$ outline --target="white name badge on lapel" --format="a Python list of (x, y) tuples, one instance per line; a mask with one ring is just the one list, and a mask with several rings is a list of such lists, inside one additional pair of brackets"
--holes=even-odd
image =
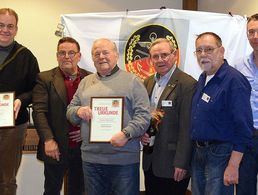
[(162, 107), (172, 107), (172, 100), (162, 100)]
[(210, 99), (210, 95), (209, 97), (206, 93), (203, 93), (202, 97), (202, 101), (203, 100), (207, 103), (208, 103)]

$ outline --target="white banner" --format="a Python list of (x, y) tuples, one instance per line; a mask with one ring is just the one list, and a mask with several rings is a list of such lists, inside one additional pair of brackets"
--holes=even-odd
[(61, 21), (65, 28), (64, 35), (73, 37), (80, 43), (82, 56), (80, 66), (91, 71), (95, 72), (95, 68), (91, 59), (91, 49), (93, 41), (98, 38), (108, 38), (114, 41), (117, 45), (120, 55), (118, 66), (123, 69), (135, 73), (143, 79), (153, 73), (153, 67), (149, 64), (148, 55), (148, 47), (151, 42), (157, 38), (161, 37), (165, 37), (171, 40), (175, 46), (179, 48), (179, 55), (178, 66), (183, 70), (197, 79), (201, 72), (194, 55), (196, 35), (208, 31), (214, 32), (221, 37), (225, 48), (225, 57), (229, 63), (250, 52), (250, 47), (246, 37), (246, 18), (238, 15), (233, 16), (226, 14), (192, 11), (169, 9), (153, 9), (151, 10), (145, 10), (122, 12), (85, 13), (81, 14), (66, 14), (61, 16)]

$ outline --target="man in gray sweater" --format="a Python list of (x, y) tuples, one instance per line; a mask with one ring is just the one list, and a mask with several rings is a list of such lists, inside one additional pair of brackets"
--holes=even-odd
[[(118, 55), (117, 47), (111, 40), (102, 38), (95, 41), (92, 48), (92, 57), (97, 73), (85, 77), (81, 82), (70, 104), (67, 109), (67, 118), (74, 124), (80, 124), (81, 127), (82, 141), (81, 149), (82, 153), (83, 167), (86, 193), (91, 195), (108, 194), (139, 195), (139, 174), (140, 148), (139, 137), (144, 134), (149, 125), (150, 117), (150, 108), (149, 99), (145, 88), (141, 81), (134, 75), (121, 70), (117, 65)], [(89, 141), (90, 132), (97, 130), (92, 127), (90, 131), (90, 119), (92, 119), (92, 111), (90, 104), (92, 97), (123, 97), (124, 101), (123, 108), (123, 124), (122, 129), (112, 135), (109, 141), (105, 143)]]

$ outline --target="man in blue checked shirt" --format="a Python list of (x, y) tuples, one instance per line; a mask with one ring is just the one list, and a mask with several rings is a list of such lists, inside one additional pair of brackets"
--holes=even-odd
[(250, 101), (251, 87), (247, 79), (238, 71), (229, 65), (224, 58), (224, 54), (225, 50), (222, 44), (221, 38), (216, 34), (212, 32), (206, 32), (197, 36), (195, 43), (196, 49), (195, 53), (199, 64), (203, 72), (199, 78), (196, 91), (193, 97), (192, 106), (192, 118), (191, 135), (194, 145), (194, 150), (192, 164), (192, 193), (195, 195), (233, 195), (234, 185), (238, 183), (239, 177), (239, 167), (245, 150), (251, 143), (251, 137), (253, 129), (253, 122)]
[(240, 60), (238, 60), (235, 67), (243, 74), (245, 75), (251, 85), (252, 89), (251, 94), (251, 98), (250, 100), (252, 109), (254, 126), (254, 130), (252, 140), (253, 148), (248, 148), (244, 156), (240, 167), (239, 184), (237, 188), (237, 195), (256, 195), (257, 187), (258, 159), (258, 14), (254, 14), (248, 19), (247, 26), (247, 37), (252, 48), (253, 48), (253, 52), (249, 55)]

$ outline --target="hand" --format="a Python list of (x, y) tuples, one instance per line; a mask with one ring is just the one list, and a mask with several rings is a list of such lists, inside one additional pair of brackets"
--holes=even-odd
[(117, 133), (113, 135), (110, 141), (111, 144), (116, 147), (123, 147), (128, 141), (128, 140), (124, 134), (124, 133), (120, 131), (120, 132)]
[(174, 176), (174, 180), (178, 182), (184, 179), (186, 175), (187, 171), (187, 170), (179, 168), (176, 168), (175, 166)]
[(224, 185), (228, 186), (232, 184), (238, 184), (239, 174), (239, 166), (243, 156), (243, 153), (236, 151), (233, 150), (231, 154), (230, 159), (228, 165), (225, 170), (224, 173)]
[(17, 119), (18, 114), (22, 103), (21, 103), (20, 99), (15, 99), (14, 103), (14, 107), (15, 119)]
[(148, 134), (146, 133), (142, 136), (141, 136), (140, 140), (142, 145), (148, 145), (146, 144), (150, 143), (150, 138)]
[(237, 166), (228, 165), (225, 170), (224, 173), (224, 185), (228, 186), (232, 184), (238, 184), (239, 175), (238, 168)]
[(80, 107), (77, 111), (77, 115), (82, 119), (88, 121), (92, 118), (92, 112), (90, 107), (88, 106), (83, 106), (85, 107)]
[(58, 162), (60, 159), (60, 154), (58, 146), (55, 140), (54, 139), (50, 139), (46, 141), (45, 142), (45, 152), (47, 156), (52, 157), (52, 158), (57, 160)]
[(81, 142), (81, 135), (80, 130), (76, 131), (69, 132), (69, 138), (73, 139), (71, 140), (77, 142)]

